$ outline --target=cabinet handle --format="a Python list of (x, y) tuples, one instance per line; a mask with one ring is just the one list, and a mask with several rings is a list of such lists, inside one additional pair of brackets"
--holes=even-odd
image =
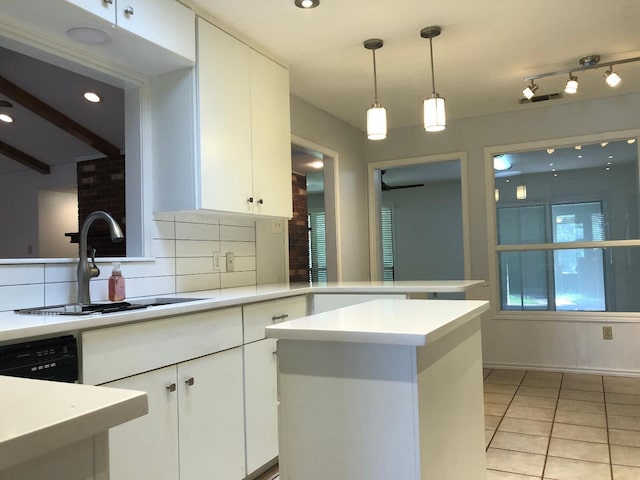
[(272, 353), (274, 357), (277, 357), (278, 354), (277, 349), (272, 352)]
[(275, 322), (279, 320), (283, 320), (287, 318), (288, 318), (288, 314), (280, 314), (282, 315), (274, 316), (272, 318), (272, 322)]
[(166, 385), (166, 388), (168, 392), (175, 392), (177, 387), (175, 383), (171, 383)]
[(261, 205), (265, 202), (263, 200), (262, 198), (258, 200), (257, 203)]
[(124, 11), (125, 14), (128, 15), (132, 15), (134, 14), (134, 10), (132, 6), (127, 6)]
[(248, 203), (252, 203), (254, 202), (254, 198), (253, 197), (249, 197), (247, 200)]
[(193, 386), (195, 382), (194, 377), (190, 377), (185, 380), (186, 385), (191, 386)]
[(113, 3), (113, 0), (103, 0), (103, 3), (110, 5), (114, 4)]

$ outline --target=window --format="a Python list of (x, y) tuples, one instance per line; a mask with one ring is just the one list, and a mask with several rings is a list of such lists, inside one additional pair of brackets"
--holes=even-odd
[(327, 282), (327, 268), (325, 215), (325, 211), (316, 211), (308, 213), (309, 235), (309, 266), (311, 282)]
[(394, 264), (393, 241), (393, 227), (392, 208), (389, 206), (381, 206), (381, 213), (382, 245), (383, 267), (383, 280), (390, 281), (394, 280)]
[(638, 206), (638, 145), (634, 138), (616, 141), (504, 154), (499, 155), (510, 167), (495, 173), (496, 234), (496, 256), (500, 303), (502, 311), (640, 312), (640, 296), (636, 293), (640, 287), (640, 210)]

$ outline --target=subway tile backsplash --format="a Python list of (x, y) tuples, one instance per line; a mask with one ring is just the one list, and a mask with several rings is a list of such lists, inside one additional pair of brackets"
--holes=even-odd
[[(242, 218), (214, 218), (185, 213), (173, 216), (163, 215), (154, 220), (151, 246), (152, 250), (149, 254), (155, 261), (142, 261), (122, 262), (122, 271), (126, 281), (126, 293), (129, 298), (255, 285), (257, 281), (256, 262), (256, 234), (255, 221)], [(75, 302), (77, 296), (76, 273), (76, 263), (27, 263), (0, 266), (0, 310), (5, 311), (14, 309)], [(107, 280), (111, 274), (112, 262), (101, 262), (99, 258), (97, 263), (101, 271), (100, 276), (89, 281), (92, 301), (106, 301), (108, 294)], [(234, 253), (234, 271), (226, 272), (226, 253)], [(217, 268), (214, 261), (214, 255), (220, 256)]]

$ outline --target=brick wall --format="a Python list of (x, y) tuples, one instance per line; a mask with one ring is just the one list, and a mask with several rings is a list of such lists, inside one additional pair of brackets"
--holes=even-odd
[(306, 177), (292, 172), (293, 213), (293, 217), (289, 222), (289, 276), (291, 282), (309, 282), (308, 234), (308, 215), (307, 200)]
[[(126, 236), (125, 193), (125, 160), (123, 155), (119, 159), (105, 158), (77, 162), (78, 202), (79, 229), (88, 215), (93, 211), (102, 210), (110, 214), (118, 222)], [(126, 256), (126, 242), (112, 243), (107, 225), (103, 220), (96, 220), (92, 225), (89, 231), (88, 240), (89, 252), (92, 247), (96, 249), (96, 257), (115, 257)]]

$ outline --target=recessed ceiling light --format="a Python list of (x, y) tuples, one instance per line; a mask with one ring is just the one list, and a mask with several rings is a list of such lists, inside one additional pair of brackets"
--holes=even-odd
[(577, 150), (581, 150), (582, 146), (583, 145), (577, 145), (573, 147)]
[(86, 100), (93, 103), (98, 103), (101, 101), (101, 97), (97, 94), (93, 92), (85, 92), (83, 95)]
[(583, 158), (583, 155), (578, 155), (579, 160), (580, 159)]
[(609, 155), (608, 158), (611, 159), (615, 157), (613, 155)]
[(104, 45), (111, 42), (111, 37), (105, 32), (98, 29), (85, 27), (71, 28), (67, 32), (68, 37), (77, 42), (90, 45)]
[(636, 139), (634, 138), (630, 138), (632, 139), (628, 139), (627, 142), (628, 144), (632, 144), (636, 142)]
[(320, 0), (295, 0), (294, 2), (297, 7), (305, 9), (309, 9), (314, 8), (318, 6), (320, 2)]
[(5, 123), (11, 123), (13, 122), (13, 118), (10, 115), (6, 114), (2, 113), (4, 114), (0, 114), (0, 121), (1, 121)]

